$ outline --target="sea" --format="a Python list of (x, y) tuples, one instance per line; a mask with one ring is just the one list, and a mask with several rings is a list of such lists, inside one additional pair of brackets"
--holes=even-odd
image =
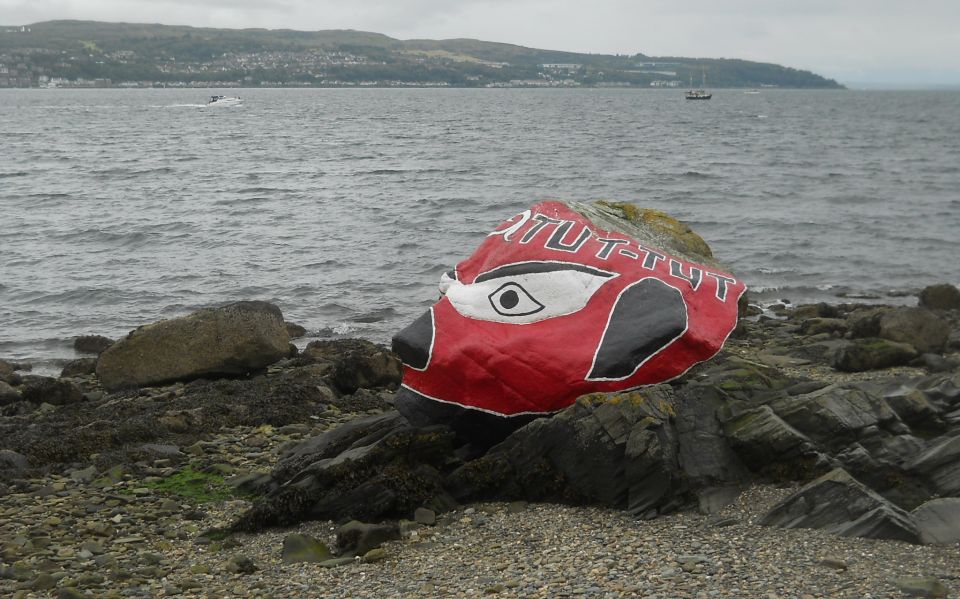
[[(265, 300), (279, 305), (286, 319), (307, 327), (311, 338), (361, 337), (384, 343), (437, 299), (439, 275), (467, 256), (497, 224), (543, 199), (624, 201), (663, 210), (688, 223), (710, 243), (715, 255), (748, 284), (751, 299), (759, 304), (864, 301), (912, 304), (923, 285), (960, 281), (960, 91), (813, 91), (767, 89), (754, 93), (733, 89), (715, 90), (712, 101), (686, 102), (681, 90), (589, 89), (262, 89), (0, 90), (0, 358), (32, 362), (36, 372), (54, 372), (74, 355), (71, 340), (82, 333), (120, 337), (139, 325), (238, 300)], [(241, 107), (206, 107), (208, 94), (240, 95)]]

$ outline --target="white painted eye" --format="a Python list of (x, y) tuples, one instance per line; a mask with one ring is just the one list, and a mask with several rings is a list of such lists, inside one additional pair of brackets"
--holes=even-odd
[(515, 324), (527, 324), (576, 312), (583, 308), (596, 291), (607, 281), (616, 278), (617, 274), (574, 263), (542, 261), (510, 264), (478, 275), (472, 284), (465, 285), (456, 281), (450, 281), (445, 294), (457, 312), (466, 317), (474, 319)]

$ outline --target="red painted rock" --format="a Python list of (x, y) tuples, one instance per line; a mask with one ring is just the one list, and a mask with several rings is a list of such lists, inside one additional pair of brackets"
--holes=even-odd
[(462, 431), (474, 433), (561, 410), (586, 393), (619, 391), (669, 380), (717, 353), (737, 323), (737, 301), (745, 290), (744, 284), (714, 261), (707, 245), (684, 225), (661, 213), (620, 204), (597, 203), (590, 205), (548, 201), (536, 205), (499, 225), (472, 254), (440, 279), (441, 300), (393, 339), (393, 347), (404, 362), (403, 384), (396, 401), (397, 408), (414, 424), (447, 423)]

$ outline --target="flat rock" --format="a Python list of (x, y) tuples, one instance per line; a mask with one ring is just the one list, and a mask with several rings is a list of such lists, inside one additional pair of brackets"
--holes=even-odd
[(213, 375), (241, 375), (267, 366), (286, 356), (288, 352), (288, 337), (280, 310), (274, 305), (257, 301), (244, 301), (213, 309), (205, 309), (183, 317), (158, 322), (140, 327), (111, 346), (100, 355), (96, 371), (103, 385), (109, 389), (146, 386)]
[(895, 578), (891, 581), (901, 592), (904, 595), (914, 597), (920, 597), (936, 599), (946, 599), (949, 595), (950, 591), (938, 578), (931, 576), (908, 576)]

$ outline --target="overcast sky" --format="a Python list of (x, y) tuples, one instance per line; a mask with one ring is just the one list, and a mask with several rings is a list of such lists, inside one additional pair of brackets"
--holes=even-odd
[(728, 57), (773, 62), (816, 72), (845, 82), (880, 82), (910, 84), (960, 84), (960, 0), (426, 0), (0, 0), (0, 25), (22, 25), (51, 19), (84, 19), (234, 28), (257, 27), (309, 30), (350, 29), (380, 32), (400, 39), (469, 37), (541, 48), (600, 53), (642, 53), (655, 56)]

